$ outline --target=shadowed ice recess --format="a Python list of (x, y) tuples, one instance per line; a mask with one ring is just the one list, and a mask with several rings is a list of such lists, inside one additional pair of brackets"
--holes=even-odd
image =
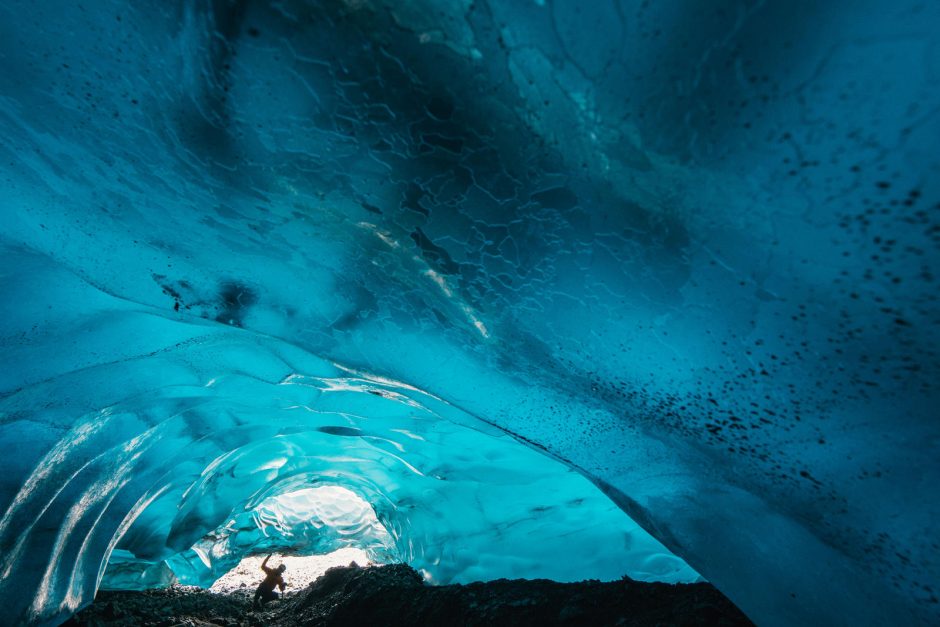
[(136, 587), (178, 579), (208, 585), (246, 555), (277, 549), (302, 554), (359, 546), (379, 561), (404, 560), (441, 583), (501, 577), (708, 579), (759, 625), (940, 624), (940, 391), (940, 313), (936, 277), (940, 254), (940, 4), (915, 0), (284, 0), (0, 1), (0, 600), (10, 621), (56, 624), (93, 599), (97, 586)]

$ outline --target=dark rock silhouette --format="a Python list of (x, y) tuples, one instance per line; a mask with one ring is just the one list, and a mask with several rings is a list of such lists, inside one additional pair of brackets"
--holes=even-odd
[(174, 625), (307, 625), (311, 626), (348, 625), (402, 626), (409, 625), (618, 625), (627, 626), (676, 625), (680, 626), (753, 625), (735, 606), (709, 583), (675, 585), (639, 582), (628, 579), (611, 582), (588, 581), (566, 584), (545, 580), (501, 580), (463, 585), (427, 586), (418, 572), (404, 564), (364, 568), (354, 565), (332, 568), (303, 590), (288, 594), (262, 611), (252, 610), (248, 594), (217, 594), (203, 590), (180, 587), (140, 592), (100, 592), (94, 603), (64, 624), (70, 627), (101, 626), (136, 624), (158, 627)]

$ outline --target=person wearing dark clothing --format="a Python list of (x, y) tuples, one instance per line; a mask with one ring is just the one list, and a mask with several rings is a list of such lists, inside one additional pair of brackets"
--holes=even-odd
[(266, 577), (259, 585), (255, 593), (253, 601), (253, 605), (257, 605), (260, 599), (261, 608), (268, 602), (276, 599), (280, 596), (275, 590), (275, 586), (284, 591), (286, 584), (281, 574), (287, 569), (283, 563), (276, 568), (270, 568), (266, 565), (271, 556), (270, 553), (264, 560), (261, 565), (261, 569), (266, 573)]

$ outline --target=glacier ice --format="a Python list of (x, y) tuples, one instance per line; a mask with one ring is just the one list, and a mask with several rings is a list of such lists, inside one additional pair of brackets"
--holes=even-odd
[[(54, 338), (30, 384), (4, 398), (3, 445), (19, 452), (4, 459), (4, 469), (24, 479), (0, 522), (5, 583), (15, 574), (38, 582), (34, 600), (9, 587), (28, 620), (56, 621), (92, 598), (96, 589), (146, 589), (178, 583), (208, 587), (248, 555), (274, 550), (299, 555), (322, 554), (348, 546), (364, 549), (375, 562), (404, 561), (423, 572), (430, 582), (443, 584), (500, 578), (615, 579), (624, 574), (643, 581), (696, 582), (702, 577), (647, 533), (580, 473), (493, 425), (410, 385), (358, 371), (313, 355), (279, 339), (213, 321), (176, 319), (143, 310), (105, 293), (57, 264), (21, 251), (3, 251), (18, 258), (35, 282), (5, 274), (0, 283), (24, 307), (19, 321), (27, 325), (44, 310), (64, 313), (66, 320), (48, 320), (45, 329), (78, 329), (81, 347), (66, 352)], [(66, 310), (41, 303), (67, 301), (76, 305)]]
[[(414, 564), (438, 581), (533, 575), (567, 578), (635, 573), (681, 580), (702, 573), (761, 625), (938, 623), (940, 449), (937, 269), (940, 224), (940, 6), (915, 0), (750, 1), (230, 0), (71, 3), (4, 0), (0, 4), (0, 448), (0, 600), (16, 619), (55, 623), (92, 598), (96, 586), (163, 585), (177, 576), (206, 585), (245, 553), (286, 545), (314, 553), (348, 545)], [(296, 524), (291, 508), (320, 488), (352, 492), (308, 504), (334, 524)]]

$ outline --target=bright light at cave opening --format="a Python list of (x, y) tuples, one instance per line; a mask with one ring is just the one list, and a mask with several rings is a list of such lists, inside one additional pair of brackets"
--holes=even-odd
[[(292, 556), (275, 553), (269, 561), (269, 566), (286, 565), (284, 576), (288, 591), (294, 591), (304, 588), (314, 581), (328, 569), (337, 566), (346, 566), (353, 562), (361, 566), (373, 565), (365, 551), (359, 548), (347, 547), (323, 555), (305, 556)], [(244, 591), (253, 592), (264, 576), (260, 568), (265, 556), (252, 556), (242, 559), (238, 565), (215, 582), (210, 588), (211, 592), (226, 593)]]
[[(289, 589), (298, 589), (306, 586), (333, 566), (348, 565), (352, 562), (365, 566), (374, 563), (362, 546), (374, 548), (387, 546), (391, 539), (385, 528), (378, 520), (371, 505), (351, 490), (338, 486), (319, 486), (290, 492), (266, 498), (253, 511), (254, 521), (266, 540), (273, 542), (269, 567), (284, 564), (287, 568), (285, 576)], [(216, 581), (209, 590), (218, 592), (228, 592), (254, 588), (263, 577), (261, 567), (265, 555), (252, 555), (241, 560), (238, 565)], [(356, 543), (325, 554), (302, 555), (325, 544), (331, 546)]]
[(300, 489), (268, 497), (253, 507), (236, 514), (225, 523), (205, 536), (188, 550), (166, 561), (177, 582), (186, 585), (199, 585), (207, 579), (214, 582), (209, 589), (218, 592), (231, 592), (254, 588), (263, 578), (261, 563), (266, 555), (273, 554), (269, 566), (285, 565), (287, 570), (285, 578), (292, 589), (303, 588), (332, 566), (356, 563), (361, 566), (395, 561), (394, 540), (385, 527), (378, 519), (370, 503), (351, 490), (335, 485), (321, 486)]

